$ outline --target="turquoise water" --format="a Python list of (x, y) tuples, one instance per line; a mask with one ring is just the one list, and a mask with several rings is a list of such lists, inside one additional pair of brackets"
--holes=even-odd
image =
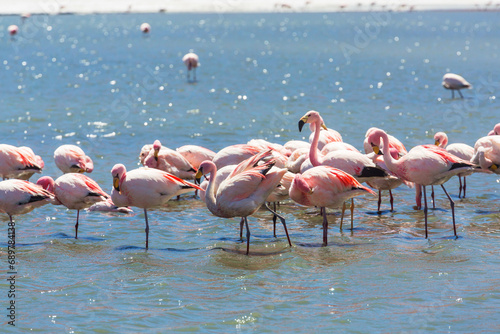
[[(6, 34), (7, 25), (21, 23), (17, 16), (0, 17), (0, 114), (1, 143), (29, 146), (46, 161), (43, 175), (60, 176), (52, 158), (54, 149), (65, 143), (78, 144), (94, 159), (95, 169), (91, 176), (107, 191), (112, 190), (111, 167), (118, 162), (136, 168), (140, 147), (159, 138), (167, 148), (196, 143), (214, 150), (260, 137), (283, 145), (287, 140), (308, 138), (309, 132), (298, 133), (297, 120), (310, 108), (321, 112), (327, 126), (342, 133), (344, 140), (361, 149), (366, 130), (373, 126), (384, 128), (403, 141), (407, 148), (424, 143), (433, 143), (433, 133), (446, 130), (451, 141), (472, 144), (499, 122), (497, 69), (499, 60), (500, 13), (435, 13), (236, 14), (224, 15), (153, 14), (34, 16), (26, 21), (14, 39)], [(313, 208), (303, 208), (286, 201), (278, 208), (286, 220), (294, 247), (290, 250), (281, 227), (274, 239), (270, 214), (262, 210), (249, 219), (252, 238), (249, 256), (243, 255), (247, 243), (239, 241), (239, 220), (214, 218), (201, 201), (188, 196), (150, 213), (150, 250), (144, 251), (144, 215), (139, 208), (132, 215), (92, 213), (80, 214), (79, 240), (72, 239), (76, 212), (51, 205), (16, 218), (17, 265), (16, 330), (51, 333), (171, 332), (182, 331), (222, 333), (277, 332), (499, 332), (499, 246), (500, 228), (498, 176), (476, 174), (468, 178), (467, 199), (458, 199), (458, 180), (452, 179), (446, 185), (455, 200), (459, 240), (454, 240), (448, 201), (437, 188), (437, 209), (429, 211), (429, 239), (424, 239), (424, 212), (414, 210), (414, 190), (402, 187), (394, 191), (396, 212), (376, 215), (376, 198), (356, 199), (355, 230), (339, 231), (339, 213), (330, 209), (330, 246), (321, 248), (321, 218)], [(475, 86), (463, 92), (465, 100), (455, 99), (441, 87), (441, 77), (448, 71), (461, 74)], [(187, 83), (181, 56), (191, 50), (201, 56), (196, 83)], [(7, 323), (8, 285), (4, 279), (0, 285), (1, 332), (14, 332)], [(7, 215), (1, 215), (5, 225), (0, 234), (2, 279), (7, 277)], [(139, 24), (148, 21), (153, 28), (148, 36), (139, 32)]]

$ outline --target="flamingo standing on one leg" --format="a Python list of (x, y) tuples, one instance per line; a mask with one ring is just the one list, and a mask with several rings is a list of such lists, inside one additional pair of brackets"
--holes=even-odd
[(13, 179), (15, 180), (6, 180), (0, 182), (0, 212), (3, 212), (9, 215), (11, 224), (13, 221), (13, 215), (24, 214), (30, 212), (36, 208), (49, 203), (53, 200), (53, 195), (38, 185), (35, 184), (28, 181)]
[(121, 164), (117, 164), (111, 169), (111, 174), (113, 178), (113, 187), (111, 197), (114, 203), (119, 206), (134, 206), (144, 209), (146, 228), (145, 227), (146, 239), (146, 249), (148, 249), (149, 243), (149, 226), (147, 212), (148, 209), (160, 206), (164, 204), (173, 197), (196, 189), (203, 190), (199, 186), (183, 180), (169, 173), (156, 169), (139, 168), (127, 172), (125, 166)]
[(329, 166), (318, 166), (310, 169), (301, 174), (296, 174), (292, 182), (289, 192), (290, 198), (299, 204), (306, 206), (313, 206), (320, 207), (323, 215), (323, 246), (328, 245), (328, 224), (326, 208), (338, 208), (346, 201), (355, 197), (368, 193), (375, 195), (373, 191), (359, 183), (354, 177), (343, 171)]
[(442, 84), (445, 89), (450, 89), (452, 93), (452, 98), (454, 98), (454, 92), (456, 89), (463, 100), (463, 96), (460, 90), (466, 88), (470, 88), (472, 87), (470, 83), (461, 76), (456, 74), (450, 73), (448, 73), (443, 76), (443, 80)]
[(424, 145), (416, 146), (405, 155), (396, 161), (390, 154), (389, 149), (389, 139), (387, 134), (382, 130), (376, 130), (369, 135), (369, 140), (376, 154), (380, 153), (380, 144), (383, 143), (383, 151), (384, 161), (388, 169), (401, 179), (415, 183), (417, 187), (423, 186), (424, 199), (425, 231), (426, 238), (428, 237), (427, 226), (427, 210), (428, 212), (425, 186), (432, 185), (441, 185), (450, 202), (455, 237), (457, 238), (454, 209), (454, 203), (444, 187), (443, 184), (452, 177), (461, 173), (470, 171), (474, 166), (474, 164), (456, 157), (445, 150), (434, 145)]
[(188, 71), (187, 75), (187, 79), (189, 82), (190, 78), (190, 72), (193, 71), (193, 81), (196, 81), (196, 68), (197, 68), (199, 64), (199, 60), (198, 56), (194, 53), (190, 52), (183, 56), (182, 60), (186, 66)]
[[(437, 132), (434, 136), (435, 144), (440, 147), (445, 149), (450, 153), (464, 160), (469, 161), (471, 160), (474, 154), (474, 148), (466, 144), (462, 143), (455, 143), (448, 145), (448, 138), (445, 132)], [(465, 198), (466, 194), (466, 176), (471, 175), (474, 171), (470, 171), (464, 173), (458, 174), (459, 182), (459, 193), (458, 197), (461, 198), (462, 191), (463, 189), (463, 194), (462, 198)], [(462, 183), (462, 176), (463, 178), (463, 186)]]
[(75, 239), (78, 239), (79, 213), (80, 210), (90, 207), (97, 202), (104, 201), (109, 198), (109, 195), (104, 192), (96, 182), (84, 174), (74, 173), (68, 173), (61, 176), (54, 181), (51, 177), (47, 176), (42, 177), (36, 182), (48, 191), (54, 194), (56, 198), (53, 204), (58, 205), (63, 205), (69, 209), (73, 209), (77, 210), (77, 215), (75, 227)]
[[(237, 166), (231, 174), (216, 187), (217, 173), (217, 166), (211, 161), (206, 161), (201, 164), (197, 174), (197, 179), (204, 175), (210, 174), (210, 178), (205, 195), (205, 202), (210, 212), (216, 216), (226, 218), (241, 217), (246, 227), (247, 247), (246, 252), (247, 256), (249, 253), (250, 233), (248, 225), (247, 217), (253, 214), (264, 204), (266, 200), (280, 182), (287, 169), (279, 169), (270, 171), (274, 164), (273, 159), (261, 165), (256, 165), (257, 162), (262, 160), (261, 156), (269, 154), (271, 152), (265, 152), (255, 157), (256, 163), (252, 164), (246, 161)], [(291, 243), (284, 219), (282, 221), (290, 245), (291, 247)]]
[(44, 163), (40, 156), (35, 155), (33, 151), (28, 147), (17, 147), (6, 144), (0, 144), (0, 176), (4, 179), (14, 178), (19, 179), (27, 180), (35, 173), (41, 173), (44, 166)]
[(83, 150), (79, 147), (75, 145), (60, 145), (54, 152), (54, 159), (57, 166), (63, 173), (85, 173), (83, 172), (92, 173), (94, 166), (91, 158), (87, 156)]

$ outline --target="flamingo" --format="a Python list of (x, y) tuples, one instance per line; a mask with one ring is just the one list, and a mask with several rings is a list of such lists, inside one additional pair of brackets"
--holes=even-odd
[(150, 32), (151, 28), (150, 24), (145, 22), (141, 24), (140, 29), (144, 34), (145, 32), (145, 34)]
[(440, 185), (449, 199), (452, 212), (453, 225), (455, 237), (457, 238), (454, 209), (454, 203), (445, 188), (443, 184), (452, 177), (461, 173), (470, 171), (474, 165), (451, 154), (445, 150), (434, 145), (420, 145), (415, 147), (406, 154), (397, 160), (392, 157), (389, 151), (389, 139), (386, 132), (380, 129), (372, 132), (368, 138), (376, 154), (380, 154), (380, 145), (383, 144), (383, 152), (384, 161), (388, 169), (398, 177), (406, 181), (413, 182), (419, 187), (422, 186), (424, 195), (425, 237), (428, 238), (427, 223), (427, 206), (426, 191), (425, 187), (429, 185)]
[(129, 206), (135, 206), (143, 209), (145, 217), (146, 249), (148, 249), (149, 243), (149, 226), (147, 213), (147, 209), (153, 208), (163, 205), (170, 199), (175, 196), (197, 189), (202, 190), (199, 186), (183, 180), (169, 173), (157, 169), (141, 168), (135, 169), (127, 172), (126, 167), (122, 164), (115, 164), (111, 171), (113, 179), (113, 187), (111, 197), (115, 204), (122, 207)]
[[(204, 161), (200, 166), (197, 174), (197, 178), (201, 178), (201, 176), (210, 174), (210, 178), (205, 195), (205, 202), (210, 212), (218, 217), (226, 218), (241, 217), (246, 227), (247, 246), (246, 255), (249, 254), (250, 233), (248, 225), (247, 217), (253, 214), (264, 204), (266, 200), (280, 182), (287, 169), (281, 169), (271, 171), (275, 160), (271, 160), (261, 165), (257, 165), (264, 157), (270, 155), (269, 150), (256, 156), (249, 160), (244, 161), (235, 168), (231, 174), (216, 187), (217, 173), (217, 167), (215, 163), (211, 161)], [(288, 240), (290, 247), (292, 247), (284, 219), (282, 221)]]
[[(500, 171), (498, 168), (500, 165), (500, 135), (492, 135), (483, 137), (477, 140), (474, 147), (475, 152), (473, 158), (470, 160), (474, 163), (478, 163), (483, 170), (488, 170), (498, 174)], [(480, 152), (482, 156), (480, 161)]]
[(292, 200), (301, 205), (321, 207), (321, 211), (323, 215), (323, 246), (327, 246), (328, 242), (328, 224), (326, 208), (338, 208), (346, 201), (355, 197), (368, 193), (375, 195), (373, 191), (359, 183), (354, 177), (343, 171), (329, 166), (316, 166), (306, 171), (302, 174), (296, 174), (290, 187), (289, 195)]
[[(317, 146), (319, 150), (322, 150), (324, 146), (332, 142), (341, 142), (343, 141), (342, 137), (338, 131), (321, 126), (320, 127), (318, 131), (319, 131), (319, 136), (317, 142), (318, 142)], [(311, 144), (311, 146), (315, 136), (316, 130), (316, 124), (312, 123), (310, 125), (311, 134), (309, 137), (309, 141)]]
[[(388, 133), (389, 143), (389, 147), (397, 152), (398, 155), (401, 156), (407, 153), (407, 149), (405, 147), (402, 142), (395, 137), (389, 134)], [(373, 149), (371, 145), (368, 140), (369, 135), (374, 131), (379, 130), (381, 129), (374, 127), (372, 127), (367, 130), (363, 144), (364, 150), (366, 154), (373, 152)], [(391, 150), (391, 155), (395, 152)]]
[(90, 173), (92, 172), (94, 167), (91, 158), (85, 155), (85, 152), (79, 147), (75, 145), (61, 145), (55, 150), (54, 155), (54, 159), (57, 166), (63, 173), (81, 173), (85, 172)]
[[(462, 143), (455, 143), (448, 145), (448, 138), (445, 132), (437, 132), (434, 136), (435, 144), (440, 147), (445, 149), (450, 153), (464, 160), (469, 161), (471, 160), (474, 154), (474, 148), (466, 144)], [(470, 171), (464, 173), (458, 174), (459, 182), (459, 193), (458, 197), (461, 198), (462, 191), (463, 189), (463, 194), (462, 198), (465, 198), (466, 194), (466, 176), (471, 175), (474, 171)], [(463, 187), (462, 182), (461, 177), (463, 177)]]
[(153, 147), (144, 161), (144, 165), (147, 167), (159, 169), (165, 171), (183, 179), (194, 179), (197, 170), (178, 152), (168, 148), (162, 147), (160, 140), (155, 140)]
[(218, 169), (219, 169), (227, 165), (236, 165), (247, 159), (251, 158), (262, 151), (262, 149), (253, 145), (241, 144), (234, 145), (228, 146), (218, 151), (212, 160)]
[(497, 123), (494, 127), (494, 129), (489, 132), (488, 135), (488, 136), (495, 135), (500, 135), (500, 123)]
[(17, 34), (19, 30), (18, 26), (16, 25), (9, 25), (7, 29), (10, 35), (13, 36)]
[(44, 166), (43, 160), (38, 156), (28, 147), (17, 147), (6, 144), (0, 144), (0, 175), (3, 179), (14, 178), (27, 180), (35, 173), (41, 173)]
[(190, 72), (193, 71), (193, 81), (196, 81), (196, 69), (198, 66), (199, 60), (198, 56), (194, 53), (190, 52), (183, 56), (182, 60), (186, 66), (188, 71), (187, 75), (187, 79), (189, 82), (190, 78)]
[(198, 167), (203, 161), (207, 160), (211, 160), (215, 157), (216, 153), (209, 149), (201, 146), (195, 145), (183, 145), (175, 150), (182, 155), (191, 165), (191, 166)]
[(36, 208), (49, 203), (53, 200), (52, 194), (41, 187), (28, 181), (15, 179), (11, 180), (0, 181), (0, 212), (3, 212), (9, 215), (10, 222), (13, 223), (13, 215), (24, 214), (30, 212)]
[(302, 140), (290, 140), (283, 145), (283, 147), (292, 153), (296, 150), (298, 149), (302, 149), (304, 148), (309, 149), (310, 145), (310, 143)]
[(54, 205), (63, 205), (69, 209), (77, 210), (77, 215), (75, 227), (75, 239), (78, 239), (79, 213), (80, 210), (90, 207), (97, 202), (104, 201), (109, 198), (109, 195), (103, 191), (97, 183), (86, 175), (77, 173), (68, 173), (61, 176), (54, 181), (51, 177), (47, 176), (41, 177), (36, 183), (55, 195)]
[(442, 84), (445, 89), (450, 89), (452, 93), (452, 98), (454, 98), (454, 91), (457, 90), (461, 98), (463, 98), (463, 96), (460, 90), (466, 88), (470, 88), (472, 87), (470, 83), (461, 76), (456, 74), (450, 73), (448, 73), (443, 76), (443, 80)]
[(153, 144), (145, 144), (141, 149), (139, 156), (140, 161), (141, 165), (144, 165), (144, 162), (146, 158), (149, 154), (149, 153), (153, 148)]
[(485, 156), (487, 152), (492, 150), (492, 148), (485, 149), (487, 148), (480, 146), (477, 150), (475, 157), (477, 157), (477, 161), (483, 170), (492, 172), (496, 174), (500, 174), (500, 169), (498, 168), (500, 165), (500, 159), (495, 162)]
[(104, 201), (98, 202), (89, 207), (87, 210), (93, 212), (93, 211), (106, 212), (110, 212), (123, 213), (128, 214), (133, 213), (133, 210), (128, 207), (119, 207), (113, 203), (112, 199), (110, 198), (109, 198)]

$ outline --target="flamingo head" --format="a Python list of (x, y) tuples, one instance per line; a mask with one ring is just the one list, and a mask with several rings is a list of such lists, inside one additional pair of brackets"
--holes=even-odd
[(380, 148), (381, 140), (383, 134), (386, 132), (380, 129), (376, 129), (371, 131), (367, 138), (368, 138), (368, 141), (372, 147), (373, 151), (378, 155), (383, 155), (383, 154)]
[[(327, 128), (324, 123), (322, 118), (319, 113), (319, 112), (313, 110), (309, 110), (304, 116), (300, 118), (298, 125), (299, 129), (299, 132), (301, 132), (303, 127), (306, 123), (308, 123), (316, 125), (320, 125), (323, 129), (327, 130)], [(314, 130), (311, 126), (311, 130), (314, 131)]]
[(44, 189), (52, 193), (54, 192), (54, 181), (51, 177), (47, 176), (45, 176), (38, 179), (37, 184), (43, 188)]
[(153, 145), (154, 153), (154, 157), (157, 162), (158, 160), (158, 156), (159, 152), (161, 149), (161, 142), (159, 140), (155, 140), (154, 144)]
[(443, 132), (438, 132), (434, 135), (435, 145), (441, 147), (445, 147), (448, 141), (447, 135)]
[(122, 178), (124, 178), (126, 173), (126, 169), (124, 165), (122, 164), (118, 164), (114, 165), (111, 171), (111, 174), (113, 178), (113, 188), (121, 194), (120, 190), (120, 186), (122, 182)]
[(201, 163), (195, 176), (195, 178), (199, 183), (202, 176), (213, 173), (216, 171), (216, 167), (214, 163), (212, 161), (208, 160), (206, 160)]
[(500, 123), (496, 124), (493, 131), (494, 135), (500, 135)]

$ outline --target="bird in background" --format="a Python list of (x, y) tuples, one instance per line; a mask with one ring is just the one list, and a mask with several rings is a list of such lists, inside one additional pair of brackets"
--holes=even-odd
[(102, 190), (100, 186), (93, 180), (84, 174), (74, 173), (68, 173), (62, 175), (54, 181), (54, 179), (48, 176), (41, 177), (36, 183), (41, 186), (46, 190), (55, 195), (54, 205), (63, 205), (69, 209), (77, 210), (77, 214), (75, 228), (75, 239), (78, 239), (79, 215), (80, 210), (88, 208), (97, 202), (106, 201), (110, 196)]
[(169, 173), (157, 169), (147, 168), (139, 168), (127, 172), (126, 167), (122, 164), (117, 164), (112, 168), (111, 173), (113, 180), (113, 186), (111, 196), (113, 203), (118, 206), (123, 207), (133, 206), (141, 208), (144, 210), (146, 229), (145, 227), (146, 241), (145, 245), (147, 250), (149, 246), (149, 224), (147, 210), (164, 205), (171, 198), (197, 189), (202, 190), (199, 186), (183, 180)]
[(443, 79), (442, 84), (445, 89), (447, 89), (451, 90), (452, 94), (452, 100), (454, 97), (454, 90), (458, 91), (459, 94), (462, 99), (464, 98), (460, 90), (463, 89), (467, 88), (468, 89), (472, 87), (472, 85), (466, 80), (461, 76), (453, 73), (448, 73), (443, 76)]
[(182, 60), (186, 66), (187, 68), (187, 77), (188, 83), (190, 80), (190, 76), (191, 70), (193, 73), (193, 82), (197, 81), (196, 80), (196, 69), (199, 65), (199, 59), (197, 54), (190, 52), (183, 56)]
[(151, 27), (149, 23), (145, 22), (141, 24), (140, 29), (144, 34), (146, 34), (150, 32), (151, 31)]
[(14, 180), (8, 180), (0, 181), (0, 211), (8, 214), (11, 223), (13, 223), (13, 216), (16, 215), (28, 213), (37, 208), (53, 201), (54, 197), (51, 193), (40, 186), (29, 181), (13, 179)]
[(54, 159), (57, 167), (64, 173), (83, 173), (85, 172), (90, 173), (93, 171), (94, 167), (92, 159), (88, 156), (85, 153), (81, 148), (75, 145), (60, 145), (54, 152)]
[(6, 144), (0, 144), (0, 175), (4, 180), (13, 178), (18, 179), (27, 180), (35, 173), (41, 173), (44, 167), (44, 163), (41, 157), (35, 154), (31, 148), (23, 146), (21, 148)]

